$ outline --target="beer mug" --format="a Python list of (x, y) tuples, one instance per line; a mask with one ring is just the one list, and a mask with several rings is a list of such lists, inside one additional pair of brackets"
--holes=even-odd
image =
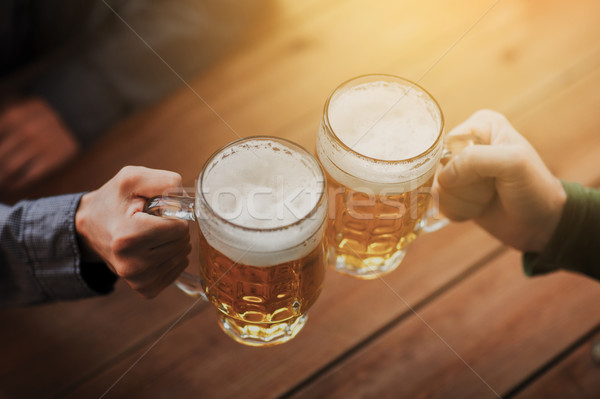
[(324, 256), (323, 237), (327, 212), (326, 184), (323, 172), (317, 160), (303, 148), (287, 140), (272, 137), (258, 136), (238, 140), (220, 149), (209, 158), (203, 167), (197, 182), (195, 197), (154, 197), (146, 203), (146, 212), (156, 215), (197, 221), (200, 232), (199, 242), (200, 256), (198, 276), (184, 272), (175, 284), (189, 295), (204, 296), (216, 309), (219, 324), (225, 333), (240, 343), (252, 346), (267, 346), (283, 343), (293, 338), (303, 327), (307, 319), (307, 312), (320, 294), (326, 267)]
[(423, 231), (433, 231), (447, 224), (447, 220), (434, 220), (431, 216), (437, 214), (437, 209), (430, 207), (434, 174), (439, 163), (467, 145), (478, 142), (476, 135), (456, 136), (445, 144), (443, 139), (444, 123), (442, 111), (433, 97), (416, 83), (390, 75), (365, 75), (347, 81), (335, 89), (326, 100), (317, 140), (317, 156), (326, 172), (330, 207), (325, 237), (329, 265), (341, 273), (364, 279), (372, 279), (390, 272), (397, 268), (404, 258), (407, 246)]

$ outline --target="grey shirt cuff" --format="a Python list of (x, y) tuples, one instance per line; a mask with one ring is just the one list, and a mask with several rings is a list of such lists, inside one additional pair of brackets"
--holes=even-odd
[(77, 195), (44, 198), (33, 202), (25, 211), (23, 223), (24, 242), (30, 258), (30, 264), (34, 277), (48, 296), (54, 299), (72, 299), (97, 295), (84, 281), (80, 272), (81, 257), (76, 237), (75, 224), (75, 214), (82, 194)]
[(82, 193), (51, 197), (30, 201), (22, 201), (12, 207), (2, 205), (0, 209), (1, 234), (0, 253), (0, 303), (11, 305), (20, 305), (40, 303), (56, 300), (68, 300), (95, 296), (111, 291), (116, 277), (108, 282), (108, 286), (100, 290), (94, 289), (87, 283), (82, 274), (82, 265), (94, 270), (107, 267), (101, 264), (87, 265), (82, 263), (75, 227), (75, 216)]

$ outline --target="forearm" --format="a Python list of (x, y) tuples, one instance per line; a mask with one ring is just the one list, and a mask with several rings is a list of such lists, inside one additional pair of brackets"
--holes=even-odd
[(597, 253), (600, 246), (600, 190), (583, 187), (576, 183), (562, 183), (567, 193), (567, 200), (559, 224), (547, 245), (540, 253), (524, 253), (523, 262), (526, 274), (531, 275), (541, 274), (561, 269), (582, 273), (594, 278), (600, 280), (600, 258)]
[[(116, 278), (108, 276), (109, 280), (102, 285), (88, 284), (86, 280), (94, 281), (100, 269), (90, 268), (86, 277), (82, 273), (82, 263), (74, 221), (81, 194), (74, 194), (62, 196), (45, 198), (33, 201), (23, 201), (13, 206), (0, 205), (0, 305), (22, 305), (95, 296), (110, 291)], [(100, 278), (108, 277), (101, 274)]]

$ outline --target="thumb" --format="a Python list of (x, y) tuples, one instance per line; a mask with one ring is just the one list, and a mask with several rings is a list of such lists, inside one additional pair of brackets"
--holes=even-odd
[(516, 152), (517, 149), (512, 146), (501, 146), (475, 145), (466, 148), (457, 155), (443, 167), (438, 176), (438, 181), (441, 186), (447, 188), (458, 187), (476, 183), (491, 178), (503, 177), (506, 173), (511, 171), (520, 158)]

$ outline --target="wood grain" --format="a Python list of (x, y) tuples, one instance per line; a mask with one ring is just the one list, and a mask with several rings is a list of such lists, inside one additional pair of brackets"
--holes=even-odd
[[(372, 334), (396, 319), (404, 317), (409, 311), (388, 288), (379, 281), (365, 282), (331, 272), (326, 277), (322, 295), (310, 311), (307, 326), (294, 340), (278, 347), (261, 349), (243, 347), (227, 337), (217, 328), (213, 309), (201, 312), (169, 334), (112, 389), (110, 397), (126, 397), (130, 395), (168, 395), (176, 385), (179, 395), (200, 395), (204, 397), (230, 397), (241, 395), (252, 398), (275, 397), (314, 373), (355, 345), (359, 345)], [(386, 282), (410, 304), (416, 305), (449, 282), (466, 272), (498, 247), (496, 242), (470, 224), (452, 226), (435, 234), (424, 236), (412, 244), (401, 268), (386, 278)], [(145, 347), (140, 349), (75, 390), (70, 397), (98, 396), (115, 381), (144, 353)], [(440, 239), (448, 244), (432, 255), (430, 247)], [(142, 388), (132, 382), (148, 378)], [(168, 372), (164, 364), (170, 364)]]
[(579, 398), (591, 399), (597, 397), (600, 390), (600, 364), (592, 358), (591, 353), (592, 345), (600, 343), (600, 334), (596, 334), (576, 350), (550, 370), (538, 378), (528, 387), (520, 393), (513, 397), (517, 399), (529, 399), (544, 398), (548, 399)]
[[(107, 297), (18, 309), (8, 309), (0, 311), (3, 326), (0, 330), (2, 359), (0, 363), (0, 397), (10, 398), (29, 397), (53, 397), (81, 379), (94, 374), (123, 354), (141, 347), (161, 333), (195, 302), (172, 286), (166, 289), (159, 298), (150, 302), (141, 298), (124, 284), (118, 284), (114, 293)], [(206, 305), (202, 304), (192, 310), (197, 311)]]
[[(292, 343), (265, 350), (240, 347), (217, 328), (212, 308), (200, 303), (193, 307), (191, 314), (157, 343), (158, 339), (193, 302), (171, 287), (154, 301), (143, 301), (121, 283), (110, 297), (32, 308), (1, 310), (0, 397), (98, 397), (135, 364), (106, 397), (180, 397), (184, 395), (207, 397), (276, 397), (287, 393), (303, 397), (318, 395), (429, 397), (454, 394), (464, 397), (494, 397), (490, 390), (402, 302), (390, 287), (418, 312), (498, 393), (505, 393), (596, 324), (597, 286), (582, 278), (563, 274), (528, 281), (520, 273), (516, 253), (499, 254), (500, 245), (470, 223), (419, 238), (410, 248), (402, 268), (382, 281), (362, 282), (329, 272), (321, 298), (311, 311), (308, 325)], [(91, 151), (29, 193), (30, 197), (94, 189), (110, 178), (124, 165), (135, 164), (178, 171), (191, 186), (205, 159), (220, 146), (237, 138), (257, 134), (270, 134), (291, 139), (312, 150), (326, 95), (343, 80), (362, 73), (389, 72), (417, 80), (441, 102), (449, 129), (477, 109), (487, 107), (504, 112), (539, 151), (543, 159), (558, 176), (591, 185), (600, 179), (600, 119), (596, 116), (600, 103), (599, 2), (582, 0), (576, 6), (560, 1), (502, 0), (473, 27), (494, 2), (428, 0), (419, 2), (347, 0), (307, 1), (280, 0), (272, 18), (234, 51), (203, 71), (184, 88), (112, 129)], [(569, 376), (597, 396), (599, 388), (590, 382), (591, 370)], [(529, 398), (544, 391), (534, 383)], [(568, 369), (555, 368), (558, 380)], [(578, 351), (570, 364), (579, 364)]]
[(323, 374), (312, 384), (297, 393), (293, 398), (340, 397), (423, 398), (493, 398), (501, 395), (559, 352), (562, 348), (600, 323), (600, 315), (588, 304), (600, 301), (600, 284), (580, 276), (557, 273), (551, 276), (528, 279), (521, 274), (519, 253), (511, 251), (467, 278), (464, 282), (429, 305), (341, 364)]

